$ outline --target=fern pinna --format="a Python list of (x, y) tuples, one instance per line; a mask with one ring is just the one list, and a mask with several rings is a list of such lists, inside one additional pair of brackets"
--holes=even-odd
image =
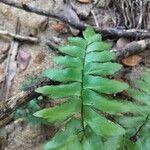
[(51, 123), (63, 123), (64, 127), (56, 134), (52, 140), (45, 145), (45, 150), (49, 150), (53, 149), (60, 150), (78, 150), (82, 149), (87, 150), (101, 150), (105, 149), (103, 143), (104, 140), (110, 137), (117, 137), (125, 134), (125, 129), (115, 122), (116, 121), (107, 116), (113, 116), (128, 112), (133, 109), (130, 105), (120, 100), (114, 100), (111, 95), (114, 95), (128, 88), (127, 84), (110, 78), (112, 75), (121, 69), (121, 65), (113, 62), (115, 58), (115, 54), (109, 51), (110, 45), (102, 40), (100, 34), (96, 34), (92, 28), (88, 27), (83, 33), (84, 38), (78, 37), (73, 37), (68, 39), (70, 45), (65, 46), (58, 49), (64, 55), (55, 57), (54, 62), (60, 66), (60, 68), (47, 70), (44, 73), (44, 77), (45, 76), (52, 80), (61, 82), (61, 85), (44, 86), (37, 89), (36, 92), (41, 93), (47, 96), (52, 100), (64, 99), (63, 103), (57, 106), (50, 108), (46, 108), (42, 110), (35, 113), (34, 115), (38, 117), (42, 117)]

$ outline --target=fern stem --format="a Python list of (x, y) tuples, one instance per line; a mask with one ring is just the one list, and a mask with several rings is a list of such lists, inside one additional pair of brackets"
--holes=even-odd
[[(84, 106), (83, 93), (83, 86), (84, 72), (84, 68), (82, 71), (82, 76), (81, 89), (81, 124), (83, 129), (83, 133), (85, 131), (84, 124)], [(84, 64), (83, 65), (84, 67)]]
[(83, 133), (85, 131), (84, 124), (84, 118), (83, 114), (84, 116), (84, 111), (83, 100), (81, 98), (81, 122), (83, 130)]
[(81, 123), (83, 130), (84, 134), (85, 133), (84, 120), (84, 100), (83, 96), (84, 82), (84, 68), (85, 64), (86, 52), (87, 46), (85, 49), (83, 61), (83, 68), (82, 66), (83, 70), (82, 68), (82, 74), (81, 87)]

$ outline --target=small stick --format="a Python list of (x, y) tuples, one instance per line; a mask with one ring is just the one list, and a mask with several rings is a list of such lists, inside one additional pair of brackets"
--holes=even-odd
[(6, 101), (1, 101), (0, 104), (0, 126), (4, 126), (4, 124), (8, 123), (4, 120), (7, 120), (7, 117), (14, 111), (18, 108), (22, 106), (26, 103), (33, 99), (34, 99), (34, 98), (39, 96), (39, 94), (34, 92), (35, 91), (30, 91), (26, 92), (21, 92), (16, 95), (13, 97), (12, 97)]
[[(17, 7), (15, 8), (26, 10), (24, 11), (30, 12), (43, 16), (52, 17), (52, 18), (60, 20), (67, 23), (72, 26), (76, 28), (76, 29), (83, 30), (88, 26), (90, 26), (91, 25), (81, 22), (77, 22), (69, 20), (66, 16), (64, 16), (61, 14), (52, 12), (37, 8), (24, 4), (16, 2), (9, 0), (0, 0), (0, 2), (10, 6)], [(138, 37), (142, 38), (146, 38), (150, 37), (150, 32), (149, 30), (139, 29), (127, 29), (129, 30), (124, 29), (110, 28), (99, 28), (94, 26), (93, 28), (98, 32), (99, 32), (104, 36), (110, 36), (127, 37), (132, 37), (136, 38)]]
[(126, 45), (123, 49), (123, 50), (118, 52), (117, 50), (118, 56), (119, 60), (120, 59), (128, 56), (131, 55), (142, 52), (143, 51), (150, 48), (150, 39), (146, 39), (144, 40), (134, 41)]
[(142, 23), (143, 19), (143, 1), (141, 0), (139, 1), (140, 5), (140, 12), (138, 24), (136, 28), (137, 29), (141, 28)]
[(0, 57), (0, 65), (5, 59), (6, 57), (7, 59), (7, 53), (3, 53), (5, 54), (1, 54)]
[(9, 115), (8, 117), (4, 118), (6, 119), (0, 120), (0, 128), (3, 128), (4, 127), (13, 121), (13, 120)]
[(58, 85), (59, 83), (60, 82), (55, 82), (44, 78), (42, 79), (38, 82), (36, 84), (32, 85), (26, 89), (28, 91), (23, 91), (8, 99), (4, 101), (5, 100), (0, 100), (0, 125), (3, 119), (4, 121), (5, 119), (6, 118), (13, 112), (20, 107), (27, 103), (31, 100), (40, 96), (40, 94), (35, 92), (34, 90), (39, 87), (46, 85)]
[(24, 36), (17, 34), (11, 33), (5, 30), (0, 30), (0, 35), (7, 36), (9, 36), (17, 40), (22, 41), (26, 41), (36, 43), (38, 42), (38, 38), (26, 36)]
[(59, 54), (57, 55), (62, 54), (58, 51), (58, 47), (54, 42), (49, 41), (45, 43), (47, 44), (46, 45), (53, 51), (57, 53), (55, 54)]
[[(11, 42), (11, 46), (9, 50), (7, 61), (5, 72), (5, 76), (6, 74), (4, 81), (2, 85), (2, 90), (1, 88), (2, 93), (0, 97), (1, 98), (4, 100), (8, 99), (9, 94), (11, 85), (15, 75), (16, 74), (17, 64), (15, 60), (17, 53), (19, 45), (19, 42), (14, 40)], [(20, 32), (20, 28), (21, 24), (20, 23), (19, 18), (17, 19), (16, 30), (16, 34)], [(11, 66), (13, 63), (13, 71), (11, 67)]]
[(94, 12), (94, 10), (91, 11), (91, 12), (94, 18), (95, 23), (98, 28), (99, 26), (99, 25), (98, 21)]

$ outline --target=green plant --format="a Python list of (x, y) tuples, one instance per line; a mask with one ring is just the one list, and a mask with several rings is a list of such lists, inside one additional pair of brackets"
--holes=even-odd
[(107, 43), (102, 40), (100, 35), (95, 33), (91, 27), (88, 27), (83, 33), (83, 38), (78, 37), (68, 38), (70, 45), (65, 46), (58, 49), (64, 56), (59, 56), (54, 58), (54, 62), (61, 67), (57, 69), (51, 69), (44, 71), (43, 75), (52, 80), (61, 82), (61, 85), (49, 86), (44, 86), (37, 89), (36, 88), (36, 92), (40, 93), (47, 96), (52, 100), (56, 100), (61, 99), (65, 100), (60, 105), (50, 108), (46, 108), (35, 113), (34, 116), (46, 119), (48, 122), (53, 123), (62, 124), (64, 127), (55, 135), (53, 139), (44, 146), (44, 150), (74, 150), (78, 149), (91, 150), (110, 150), (114, 149), (115, 150), (119, 148), (125, 149), (126, 143), (130, 141), (128, 132), (124, 126), (125, 123), (121, 124), (121, 117), (127, 114), (135, 114), (137, 115), (145, 112), (145, 108), (141, 107), (138, 103), (133, 103), (125, 101), (126, 100), (115, 99), (116, 94), (128, 89), (128, 84), (112, 79), (114, 74), (120, 70), (122, 66), (112, 61), (116, 58), (115, 54), (109, 51), (111, 46)]
[(40, 124), (38, 125), (47, 124), (46, 120), (45, 120), (41, 118), (36, 117), (32, 114), (35, 113), (35, 112), (40, 110), (42, 109), (41, 106), (40, 106), (43, 99), (44, 98), (40, 97), (36, 99), (34, 99), (32, 100), (25, 105), (18, 109), (14, 112), (11, 115), (12, 118), (16, 120), (16, 119), (23, 118), (25, 122), (26, 123), (31, 125), (35, 125)]
[(33, 76), (28, 78), (22, 83), (22, 84), (20, 88), (20, 90), (25, 91), (29, 90), (27, 89), (31, 87), (29, 86), (32, 86), (38, 82), (39, 81), (41, 81), (39, 80), (43, 78), (40, 76), (36, 77), (38, 76)]
[(147, 69), (142, 76), (140, 80), (138, 79), (133, 82), (135, 86), (134, 88), (129, 88), (127, 91), (129, 95), (132, 99), (132, 103), (134, 103), (138, 104), (136, 107), (136, 108), (139, 113), (137, 113), (130, 115), (126, 116), (118, 117), (118, 122), (123, 126), (126, 128), (126, 133), (130, 138), (130, 142), (128, 137), (128, 139), (126, 142), (128, 149), (143, 150), (149, 150), (150, 148), (150, 116), (149, 118), (150, 114), (150, 69)]
[[(19, 108), (11, 114), (11, 117), (16, 120), (17, 119), (22, 118), (25, 122), (26, 123), (31, 125), (35, 125), (40, 124), (40, 125), (44, 124), (48, 124), (47, 123), (44, 119), (40, 118), (34, 116), (33, 113), (42, 109), (41, 105), (43, 100), (43, 98), (41, 95), (40, 97), (33, 99), (29, 102), (23, 106)], [(26, 89), (28, 89), (31, 85), (34, 86), (32, 85), (36, 83), (42, 78), (40, 77), (34, 77), (36, 76), (32, 77), (24, 81), (21, 87), (21, 90), (26, 91)]]

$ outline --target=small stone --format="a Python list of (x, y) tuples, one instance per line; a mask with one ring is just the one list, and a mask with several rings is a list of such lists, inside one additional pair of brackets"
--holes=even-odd
[(81, 31), (72, 27), (69, 27), (70, 31), (72, 34), (72, 35), (77, 36), (80, 32)]
[(118, 50), (122, 50), (129, 42), (130, 44), (130, 40), (125, 38), (119, 38), (117, 41), (116, 45)]
[(28, 53), (24, 51), (19, 51), (17, 58), (19, 65), (19, 67), (21, 71), (25, 70), (28, 66), (31, 59), (31, 55)]

